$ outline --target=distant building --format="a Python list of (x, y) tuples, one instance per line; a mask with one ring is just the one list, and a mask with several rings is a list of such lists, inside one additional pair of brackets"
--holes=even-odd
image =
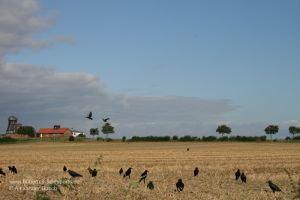
[(72, 129), (71, 132), (72, 130), (72, 134), (75, 138), (76, 137), (80, 135), (82, 135), (86, 136), (86, 134), (85, 133), (81, 131), (75, 130)]
[(6, 132), (6, 134), (10, 134), (15, 133), (17, 132), (18, 128), (22, 127), (22, 124), (18, 123), (20, 124), (17, 123), (18, 119), (14, 116), (10, 116), (8, 119), (8, 126)]
[(41, 138), (45, 137), (49, 138), (52, 137), (50, 138), (59, 137), (67, 137), (72, 136), (72, 131), (68, 128), (62, 128), (58, 125), (56, 125), (52, 128), (40, 128), (38, 132)]

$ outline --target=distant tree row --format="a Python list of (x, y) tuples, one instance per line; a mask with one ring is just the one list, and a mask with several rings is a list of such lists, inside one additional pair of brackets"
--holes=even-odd
[[(151, 142), (157, 142), (162, 141), (160, 142), (171, 141), (191, 142), (194, 141), (219, 141), (249, 141), (266, 141), (266, 136), (233, 136), (229, 137), (225, 136), (218, 138), (215, 136), (207, 136), (199, 137), (187, 135), (181, 137), (175, 136), (172, 137), (172, 138), (169, 136), (146, 136), (142, 137), (138, 136), (134, 136), (130, 139), (126, 141), (135, 142), (142, 142), (146, 141)], [(122, 140), (123, 141), (127, 140), (126, 139)]]
[[(277, 134), (279, 130), (279, 126), (277, 125), (268, 125), (264, 130), (266, 134), (270, 135), (271, 141), (272, 139), (272, 135)], [(224, 124), (217, 126), (216, 133), (217, 131), (220, 135), (221, 133), (223, 138), (224, 136), (224, 134), (230, 134), (231, 132), (231, 128), (228, 126)], [(292, 134), (294, 139), (294, 137), (295, 134), (300, 134), (300, 127), (290, 126), (289, 129), (290, 134)]]

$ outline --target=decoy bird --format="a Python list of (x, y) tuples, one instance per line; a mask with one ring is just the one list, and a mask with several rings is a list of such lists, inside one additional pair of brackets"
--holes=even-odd
[(92, 120), (93, 120), (92, 116), (92, 112), (90, 112), (88, 116), (85, 118)]
[(145, 183), (145, 179), (147, 178), (147, 174), (148, 172), (146, 169), (141, 175), (139, 182), (142, 182), (140, 181), (144, 180), (144, 185)]
[(67, 167), (65, 165), (63, 168), (64, 173), (65, 172), (67, 171)]
[(110, 118), (103, 118), (103, 120), (102, 118), (103, 122), (107, 122)]
[(239, 168), (235, 173), (236, 180), (238, 180), (241, 174)]
[(177, 183), (176, 184), (177, 191), (183, 191), (184, 187), (184, 182), (183, 184), (182, 179), (178, 179)]
[(147, 185), (147, 188), (151, 190), (155, 189), (154, 188), (154, 184), (151, 180)]
[(70, 176), (75, 177), (82, 177), (82, 175), (77, 173), (78, 172), (73, 171), (69, 169), (68, 172)]
[(3, 171), (1, 167), (0, 169), (0, 175), (6, 176), (6, 175)]
[(276, 191), (280, 192), (281, 190), (276, 184), (272, 183), (273, 182), (269, 180), (268, 182), (267, 180), (267, 182), (269, 186), (273, 192), (274, 194)]
[(121, 168), (120, 167), (119, 174), (121, 175), (123, 173), (123, 169)]
[(246, 183), (247, 178), (245, 174), (243, 172), (240, 177), (242, 181), (242, 183)]
[(197, 176), (199, 174), (199, 170), (197, 166), (194, 170), (194, 176)]
[(124, 173), (123, 177), (125, 178), (127, 175), (130, 179), (130, 176), (132, 168), (130, 168), (132, 167), (128, 168), (126, 172)]

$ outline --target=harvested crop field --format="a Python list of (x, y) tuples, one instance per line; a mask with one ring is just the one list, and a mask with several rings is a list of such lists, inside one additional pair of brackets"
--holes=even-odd
[[(247, 199), (251, 200), (258, 199), (292, 199), (299, 195), (300, 163), (300, 143), (238, 143), (228, 142), (212, 143), (196, 142), (192, 143), (184, 142), (123, 143), (119, 142), (106, 143), (100, 142), (67, 143), (59, 142), (39, 142), (41, 143), (11, 144), (0, 145), (0, 167), (6, 173), (6, 177), (0, 176), (0, 199), (10, 200), (23, 199), (76, 199), (110, 199), (114, 200), (123, 199), (151, 199), (155, 200), (162, 199), (206, 199), (227, 199), (234, 200)], [(234, 174), (238, 167), (247, 177), (247, 184), (242, 184), (240, 180), (236, 181)], [(63, 172), (63, 165), (83, 175), (83, 178), (70, 178), (69, 174)], [(283, 192), (273, 193), (268, 186), (266, 180), (271, 180), (279, 186)], [(131, 178), (124, 178), (118, 173), (121, 167), (125, 170), (129, 167), (133, 168)], [(185, 185), (183, 192), (175, 191), (175, 184), (180, 177)], [(149, 172), (146, 183), (138, 183), (139, 177), (146, 168)], [(87, 169), (89, 167), (98, 169), (98, 177), (92, 178)], [(16, 165), (19, 174), (13, 174), (8, 171), (8, 165)], [(146, 186), (149, 181), (154, 181), (155, 190), (149, 190)], [(193, 177), (193, 171), (196, 166), (201, 171), (197, 177)]]

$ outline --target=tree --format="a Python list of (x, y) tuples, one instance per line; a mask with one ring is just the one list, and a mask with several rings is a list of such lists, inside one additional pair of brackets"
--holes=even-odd
[(290, 126), (289, 129), (289, 133), (292, 134), (292, 138), (294, 138), (294, 134), (297, 133), (297, 127), (293, 126)]
[(36, 133), (34, 128), (31, 126), (20, 126), (22, 127), (18, 128), (17, 132), (18, 134), (22, 134), (27, 135), (31, 137), (35, 137), (35, 133)]
[(102, 127), (102, 133), (105, 134), (106, 134), (106, 139), (108, 136), (108, 134), (110, 134), (114, 133), (114, 128), (115, 127), (111, 126), (111, 124), (107, 122), (108, 123), (105, 123)]
[(90, 131), (90, 135), (94, 136), (95, 135), (99, 135), (99, 131), (98, 128), (91, 128)]
[(223, 125), (219, 125), (217, 129), (216, 128), (216, 132), (219, 132), (217, 133), (222, 134), (222, 138), (224, 135), (225, 134), (230, 134), (231, 132), (231, 128), (224, 124)]
[(265, 133), (270, 135), (271, 141), (272, 139), (272, 135), (277, 133), (279, 131), (279, 127), (276, 125), (270, 125), (264, 129)]

